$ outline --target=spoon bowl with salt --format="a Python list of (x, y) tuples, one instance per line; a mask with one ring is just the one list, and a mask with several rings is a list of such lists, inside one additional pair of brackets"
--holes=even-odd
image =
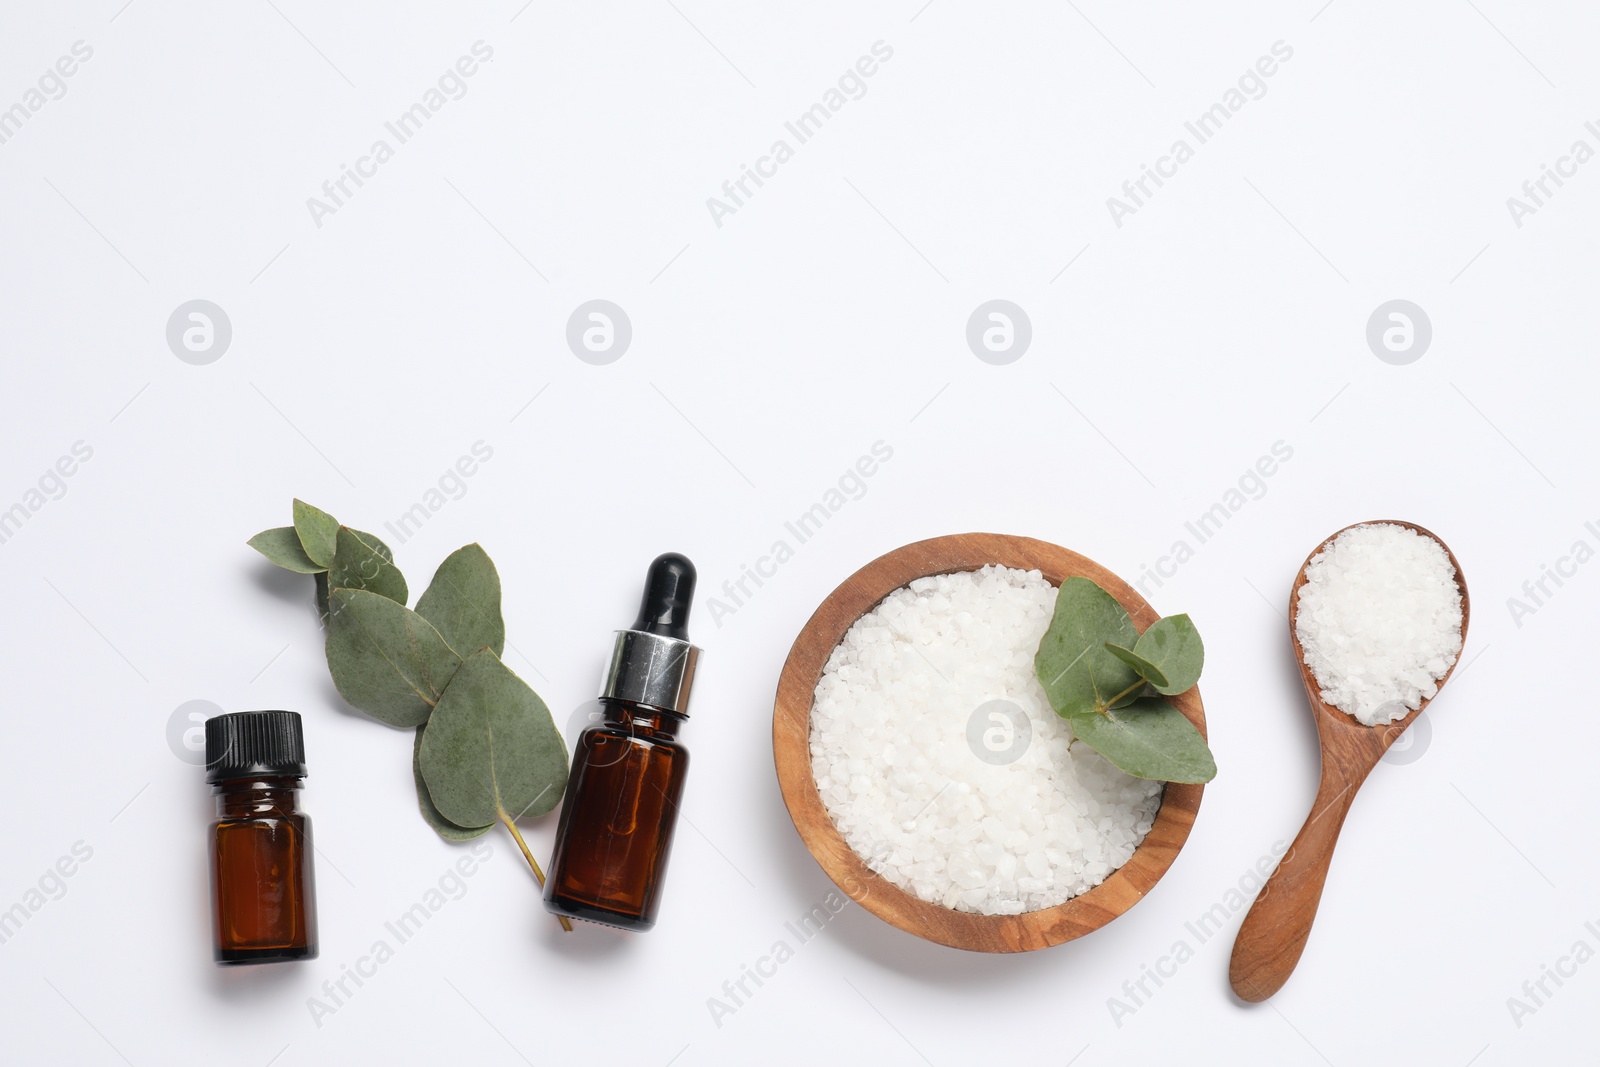
[[(1419, 525), (1388, 520), (1347, 526), (1318, 545), (1297, 574), (1291, 593), (1288, 622), (1296, 659), (1312, 710), (1321, 749), (1321, 776), (1310, 815), (1249, 911), (1237, 935), (1228, 976), (1234, 992), (1244, 1001), (1262, 1002), (1282, 988), (1301, 957), (1316, 914), (1338, 836), (1358, 790), (1378, 761), (1419, 715), (1454, 671), (1467, 630), (1470, 600), (1458, 560), (1441, 539)], [(1309, 598), (1311, 608), (1305, 620), (1300, 615)]]

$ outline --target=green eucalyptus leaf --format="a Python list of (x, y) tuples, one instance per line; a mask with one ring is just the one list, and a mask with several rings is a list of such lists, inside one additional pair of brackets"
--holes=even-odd
[(336, 553), (339, 523), (329, 514), (296, 498), (293, 502), (294, 528), (307, 556), (324, 568), (331, 564)]
[(1067, 716), (1094, 712), (1139, 681), (1139, 674), (1106, 648), (1107, 641), (1126, 647), (1134, 646), (1139, 636), (1124, 608), (1113, 597), (1088, 578), (1074, 577), (1061, 583), (1051, 623), (1041, 642), (1035, 657), (1036, 674), (1056, 712)]
[(316, 574), (327, 569), (307, 556), (292, 526), (265, 530), (251, 538), (247, 543), (274, 564), (297, 573)]
[(355, 534), (357, 538), (377, 552), (386, 562), (393, 563), (394, 559), (393, 553), (389, 546), (373, 534), (351, 528), (351, 532)]
[(330, 624), (330, 612), (328, 576), (325, 572), (314, 575), (315, 595), (316, 606), (320, 618), (325, 626)]
[(1202, 670), (1204, 655), (1203, 644), (1196, 628), (1186, 613), (1160, 619), (1145, 631), (1134, 647), (1134, 652), (1146, 662), (1156, 667), (1165, 679), (1160, 681), (1148, 674), (1141, 673), (1163, 695), (1175, 695), (1186, 691), (1196, 685)]
[(362, 711), (395, 727), (413, 727), (427, 720), (462, 661), (427, 620), (385, 596), (362, 590), (335, 587), (330, 594), (330, 615), (326, 654), (333, 681), (344, 699)]
[(1132, 668), (1147, 682), (1160, 689), (1168, 684), (1166, 677), (1160, 669), (1143, 658), (1133, 651), (1110, 642), (1106, 642), (1106, 649)]
[(452, 553), (439, 567), (430, 585), (417, 602), (416, 611), (434, 625), (449, 644), (461, 654), (469, 654), (486, 646), (498, 655), (504, 654), (505, 630), (501, 607), (502, 594), (499, 575), (489, 555), (475, 542)]
[(566, 747), (543, 701), (490, 650), (485, 648), (468, 657), (452, 679), (424, 731), (420, 751), (420, 767), (433, 802), (444, 817), (463, 827), (520, 817), (535, 817), (551, 811), (562, 797), (567, 773)]
[(478, 827), (463, 827), (451, 822), (440, 813), (433, 803), (420, 767), (420, 756), (422, 739), (425, 729), (425, 725), (416, 727), (413, 754), (413, 773), (420, 811), (425, 821), (444, 839), (454, 841), (470, 840), (482, 835), (492, 828), (493, 823)]
[(405, 578), (394, 564), (386, 546), (370, 543), (364, 537), (348, 527), (341, 527), (338, 532), (337, 549), (329, 568), (329, 582), (332, 589), (351, 589), (371, 592), (403, 605), (409, 596)]
[(1164, 698), (1144, 698), (1125, 709), (1069, 716), (1069, 722), (1077, 738), (1097, 751), (1118, 768), (1135, 777), (1182, 783), (1204, 783), (1216, 777), (1216, 767), (1212, 753), (1197, 729), (1180, 711)]

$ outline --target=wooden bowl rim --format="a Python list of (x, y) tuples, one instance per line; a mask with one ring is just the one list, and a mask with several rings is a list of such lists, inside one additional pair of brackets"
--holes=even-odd
[[(1160, 616), (1131, 585), (1091, 559), (1058, 545), (1031, 538), (986, 532), (937, 537), (904, 545), (876, 558), (852, 574), (824, 599), (798, 635), (782, 670), (775, 700), (773, 728), (774, 760), (785, 805), (803, 841), (824, 872), (845, 893), (875, 915), (902, 930), (942, 945), (975, 951), (1022, 952), (1057, 945), (1099, 929), (1140, 901), (1170, 868), (1189, 835), (1203, 794), (1203, 785), (1168, 783), (1152, 828), (1128, 861), (1098, 886), (1058, 906), (1013, 916), (985, 915), (955, 911), (917, 898), (873, 872), (843, 839), (821, 800), (811, 768), (810, 717), (816, 684), (832, 650), (852, 624), (891, 593), (919, 577), (976, 570), (989, 563), (1039, 572), (1055, 586), (1075, 575), (1094, 579), (1123, 605), (1141, 633)], [(1205, 713), (1197, 687), (1171, 701), (1205, 734)]]

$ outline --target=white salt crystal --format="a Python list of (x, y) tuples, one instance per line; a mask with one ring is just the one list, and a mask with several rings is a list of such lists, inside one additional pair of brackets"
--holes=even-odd
[(1306, 569), (1307, 583), (1299, 589), (1296, 634), (1307, 664), (1321, 689), (1321, 698), (1369, 726), (1399, 720), (1437, 692), (1437, 683), (1455, 662), (1462, 648), (1462, 598), (1454, 567), (1442, 546), (1435, 540), (1395, 524), (1368, 524), (1347, 529), (1311, 560)]
[[(1160, 806), (1162, 784), (1125, 775), (1085, 745), (1072, 745), (1071, 727), (1052, 710), (1033, 672), (1034, 654), (1054, 611), (1056, 591), (1039, 573), (990, 566), (978, 571), (920, 578), (892, 594), (850, 628), (832, 653), (815, 690), (811, 739), (813, 771), (826, 807), (847, 842), (877, 873), (923, 900), (961, 911), (1012, 915), (1052, 907), (1101, 883), (1144, 839)], [(1016, 761), (1000, 766), (980, 760), (967, 743), (968, 720), (979, 706), (993, 700), (1007, 700), (1027, 714), (1031, 741)]]

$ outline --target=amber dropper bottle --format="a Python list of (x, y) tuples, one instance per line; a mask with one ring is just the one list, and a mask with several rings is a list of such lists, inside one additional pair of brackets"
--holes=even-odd
[(699, 649), (688, 641), (687, 624), (697, 575), (690, 560), (668, 552), (651, 563), (639, 617), (630, 629), (618, 631), (600, 696), (604, 718), (580, 733), (565, 795), (545, 898), (545, 906), (553, 914), (643, 932), (655, 924), (690, 754), (675, 737), (685, 720)]
[(215, 960), (222, 964), (250, 964), (313, 958), (318, 954), (310, 820), (297, 807), (297, 796), (305, 771), (301, 716), (289, 711), (252, 711), (214, 716), (205, 723), (207, 774), (216, 802), (216, 819), (211, 826), (210, 855)]

